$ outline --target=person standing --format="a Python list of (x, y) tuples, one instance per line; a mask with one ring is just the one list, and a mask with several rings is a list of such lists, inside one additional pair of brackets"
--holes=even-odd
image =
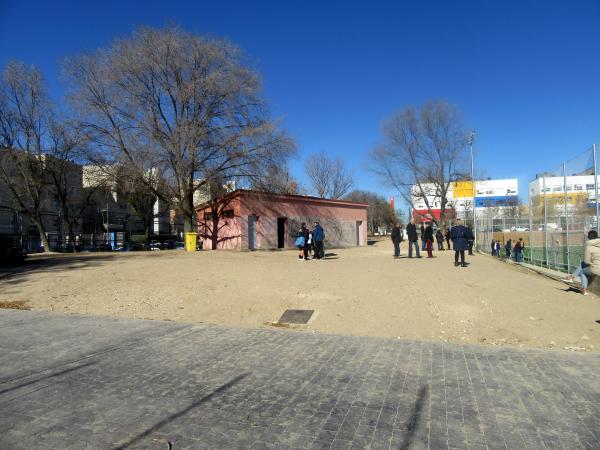
[[(306, 227), (306, 223), (302, 223), (301, 228), (298, 234), (298, 239), (296, 240), (296, 244), (299, 249), (299, 260), (309, 260), (308, 252), (309, 246), (308, 242), (309, 238), (309, 231)], [(301, 237), (304, 240), (300, 240)]]
[(471, 227), (469, 225), (468, 227), (466, 227), (467, 231), (467, 235), (468, 253), (469, 255), (473, 255), (474, 235)]
[(312, 236), (314, 248), (314, 259), (322, 259), (324, 256), (324, 231), (318, 221), (315, 221)]
[(426, 227), (424, 233), (424, 235), (426, 243), (426, 248), (428, 256), (428, 258), (432, 258), (433, 256), (432, 250), (433, 240), (434, 239), (433, 234), (433, 230), (431, 225), (429, 222)]
[(394, 258), (397, 259), (400, 257), (400, 245), (402, 238), (402, 231), (399, 223), (395, 223), (395, 225), (392, 230), (391, 235), (391, 239), (393, 243), (394, 247)]
[(413, 218), (407, 226), (406, 230), (408, 238), (408, 243), (409, 247), (408, 252), (408, 257), (412, 259), (412, 250), (414, 245), (416, 252), (416, 257), (419, 258), (421, 257), (419, 251), (418, 236), (414, 218)]
[(426, 249), (425, 229), (425, 227), (423, 223), (421, 223), (420, 228), (420, 232), (422, 251), (425, 251)]
[(491, 245), (491, 254), (492, 256), (496, 256), (496, 241), (493, 239), (492, 238)]
[(512, 259), (511, 258), (512, 244), (512, 240), (510, 239), (506, 242), (505, 247), (505, 258), (508, 260)]
[(453, 245), (455, 253), (455, 267), (459, 266), (459, 256), (460, 258), (460, 265), (463, 267), (467, 267), (465, 260), (465, 251), (468, 247), (468, 230), (462, 223), (461, 219), (456, 219), (456, 225), (451, 228), (450, 235)]
[(514, 247), (515, 261), (519, 263), (523, 261), (523, 253), (525, 245), (521, 237), (517, 242)]
[(444, 234), (447, 245), (447, 250), (450, 250), (450, 242), (451, 238), (450, 236), (450, 232), (448, 228), (445, 228), (445, 234)]
[(438, 228), (438, 229), (435, 236), (437, 242), (438, 250), (439, 251), (443, 251), (444, 249), (443, 240), (444, 242), (444, 237), (442, 232), (441, 229)]

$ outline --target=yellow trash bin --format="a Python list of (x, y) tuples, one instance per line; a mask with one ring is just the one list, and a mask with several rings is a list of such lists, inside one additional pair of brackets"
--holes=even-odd
[(193, 232), (186, 232), (185, 235), (185, 250), (189, 252), (196, 251), (197, 233)]

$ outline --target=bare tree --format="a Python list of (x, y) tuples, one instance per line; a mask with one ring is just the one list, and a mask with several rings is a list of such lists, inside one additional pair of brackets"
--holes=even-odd
[(210, 197), (207, 203), (209, 212), (199, 219), (200, 236), (211, 241), (211, 250), (217, 250), (218, 244), (228, 240), (240, 237), (228, 235), (224, 237), (222, 231), (229, 226), (229, 219), (236, 217), (232, 202), (235, 197), (224, 182), (224, 180), (212, 180), (209, 185)]
[(252, 69), (244, 65), (240, 49), (225, 41), (204, 38), (171, 27), (159, 30), (147, 28), (138, 29), (130, 38), (116, 41), (110, 48), (72, 59), (65, 64), (73, 86), (72, 99), (81, 116), (88, 138), (111, 159), (124, 158), (141, 177), (150, 170), (158, 170), (165, 182), (161, 187), (147, 186), (160, 198), (169, 203), (174, 202), (184, 216), (186, 232), (193, 228), (194, 212), (194, 192), (215, 179), (261, 178), (265, 167), (283, 163), (294, 150), (292, 141), (276, 129), (276, 124), (267, 119), (258, 76)]
[(155, 193), (155, 191), (163, 191), (162, 185), (163, 182), (156, 170), (151, 170), (145, 174), (140, 174), (130, 168), (129, 164), (123, 163), (112, 169), (115, 178), (112, 184), (119, 193), (123, 195), (129, 205), (141, 221), (144, 231), (145, 240), (148, 241), (153, 231), (154, 220), (163, 216), (170, 209), (170, 204), (160, 200)]
[(468, 136), (458, 112), (454, 107), (443, 101), (431, 101), (418, 108), (410, 107), (392, 116), (383, 126), (384, 144), (377, 147), (370, 152), (370, 169), (387, 184), (397, 189), (407, 203), (414, 207), (416, 201), (420, 199), (424, 202), (431, 216), (436, 223), (432, 203), (439, 203), (441, 223), (445, 225), (447, 218), (448, 194), (451, 182), (461, 179), (466, 172), (466, 147)]
[(0, 179), (6, 186), (15, 209), (20, 213), (28, 216), (37, 227), (44, 250), (50, 251), (43, 216), (45, 210), (49, 206), (47, 166), (45, 160), (44, 144), (48, 130), (49, 104), (41, 73), (36, 68), (28, 68), (17, 62), (10, 62), (5, 69), (0, 84), (0, 146), (3, 150), (0, 156)]
[(344, 197), (345, 199), (350, 201), (368, 204), (367, 213), (367, 226), (369, 234), (373, 235), (381, 226), (387, 229), (391, 229), (395, 223), (399, 221), (397, 214), (386, 199), (386, 198), (373, 192), (358, 190), (354, 190)]
[(85, 143), (82, 135), (73, 122), (54, 113), (49, 122), (45, 166), (47, 174), (49, 187), (52, 196), (59, 208), (59, 218), (61, 226), (71, 243), (75, 242), (74, 229), (86, 210), (92, 205), (94, 196), (99, 186), (89, 186), (84, 190), (83, 185), (83, 174), (81, 166), (77, 163), (83, 161)]
[(256, 190), (272, 193), (279, 194), (300, 195), (301, 188), (298, 182), (291, 174), (287, 165), (283, 166), (275, 166), (267, 167), (263, 177), (253, 179), (250, 184), (250, 188)]
[(305, 171), (311, 182), (313, 188), (318, 197), (337, 199), (342, 197), (349, 191), (353, 184), (353, 176), (347, 169), (340, 158), (331, 159), (323, 152), (310, 156), (305, 162)]

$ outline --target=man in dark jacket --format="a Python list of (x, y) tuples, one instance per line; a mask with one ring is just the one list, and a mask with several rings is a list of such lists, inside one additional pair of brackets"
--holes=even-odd
[(312, 232), (312, 237), (314, 248), (314, 259), (320, 259), (324, 257), (324, 249), (323, 245), (324, 237), (324, 231), (317, 220), (314, 224), (314, 228)]
[(455, 252), (455, 261), (454, 265), (459, 267), (459, 257), (460, 255), (461, 266), (466, 268), (465, 257), (465, 251), (468, 247), (468, 240), (469, 232), (467, 228), (463, 225), (461, 219), (456, 219), (456, 225), (451, 228), (450, 235), (453, 245)]
[(408, 254), (409, 258), (412, 258), (412, 251), (413, 245), (416, 250), (416, 254), (417, 258), (420, 258), (420, 253), (419, 249), (417, 229), (415, 224), (415, 220), (411, 219), (409, 224), (406, 226), (406, 230), (408, 238), (408, 243), (409, 247), (408, 250)]
[(423, 223), (421, 223), (420, 228), (421, 247), (421, 250), (424, 251), (426, 250), (425, 228), (425, 227)]
[(400, 245), (402, 238), (402, 231), (399, 223), (396, 223), (392, 230), (391, 235), (391, 239), (393, 243), (394, 247), (394, 259), (398, 259), (400, 255)]
[(467, 228), (467, 233), (468, 253), (469, 255), (473, 255), (474, 235), (474, 234), (471, 227), (469, 226), (465, 228)]

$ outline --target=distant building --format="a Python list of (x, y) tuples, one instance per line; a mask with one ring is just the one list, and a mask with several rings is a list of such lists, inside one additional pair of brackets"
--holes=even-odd
[(248, 190), (237, 190), (220, 198), (218, 204), (220, 213), (215, 223), (214, 213), (208, 203), (200, 205), (196, 210), (199, 236), (205, 248), (211, 248), (214, 235), (213, 228), (219, 229), (216, 235), (217, 248), (242, 250), (294, 248), (294, 242), (303, 221), (310, 230), (315, 221), (319, 221), (325, 230), (325, 247), (345, 247), (366, 245), (367, 231), (367, 204), (294, 195), (273, 194)]
[[(502, 209), (517, 206), (519, 202), (518, 197), (518, 179), (490, 179), (477, 181), (474, 188), (472, 181), (463, 181), (451, 182), (446, 196), (447, 202), (446, 208), (447, 216), (452, 215), (462, 218), (472, 217), (473, 198), (474, 198), (476, 211), (484, 211), (490, 208), (497, 208)], [(427, 201), (431, 207), (431, 213), (424, 199), (420, 194), (416, 185), (412, 187), (412, 199), (414, 207), (413, 216), (417, 221), (429, 221), (432, 217), (439, 220), (441, 212), (441, 199), (433, 184), (423, 184), (423, 189), (426, 195)]]
[(544, 202), (556, 205), (564, 205), (565, 201), (565, 193), (567, 206), (573, 208), (577, 206), (591, 208), (596, 208), (596, 197), (594, 179), (594, 175), (585, 174), (568, 176), (566, 178), (566, 192), (565, 189), (565, 177), (561, 176), (538, 174), (534, 180), (529, 183), (529, 194), (534, 206), (542, 206)]

